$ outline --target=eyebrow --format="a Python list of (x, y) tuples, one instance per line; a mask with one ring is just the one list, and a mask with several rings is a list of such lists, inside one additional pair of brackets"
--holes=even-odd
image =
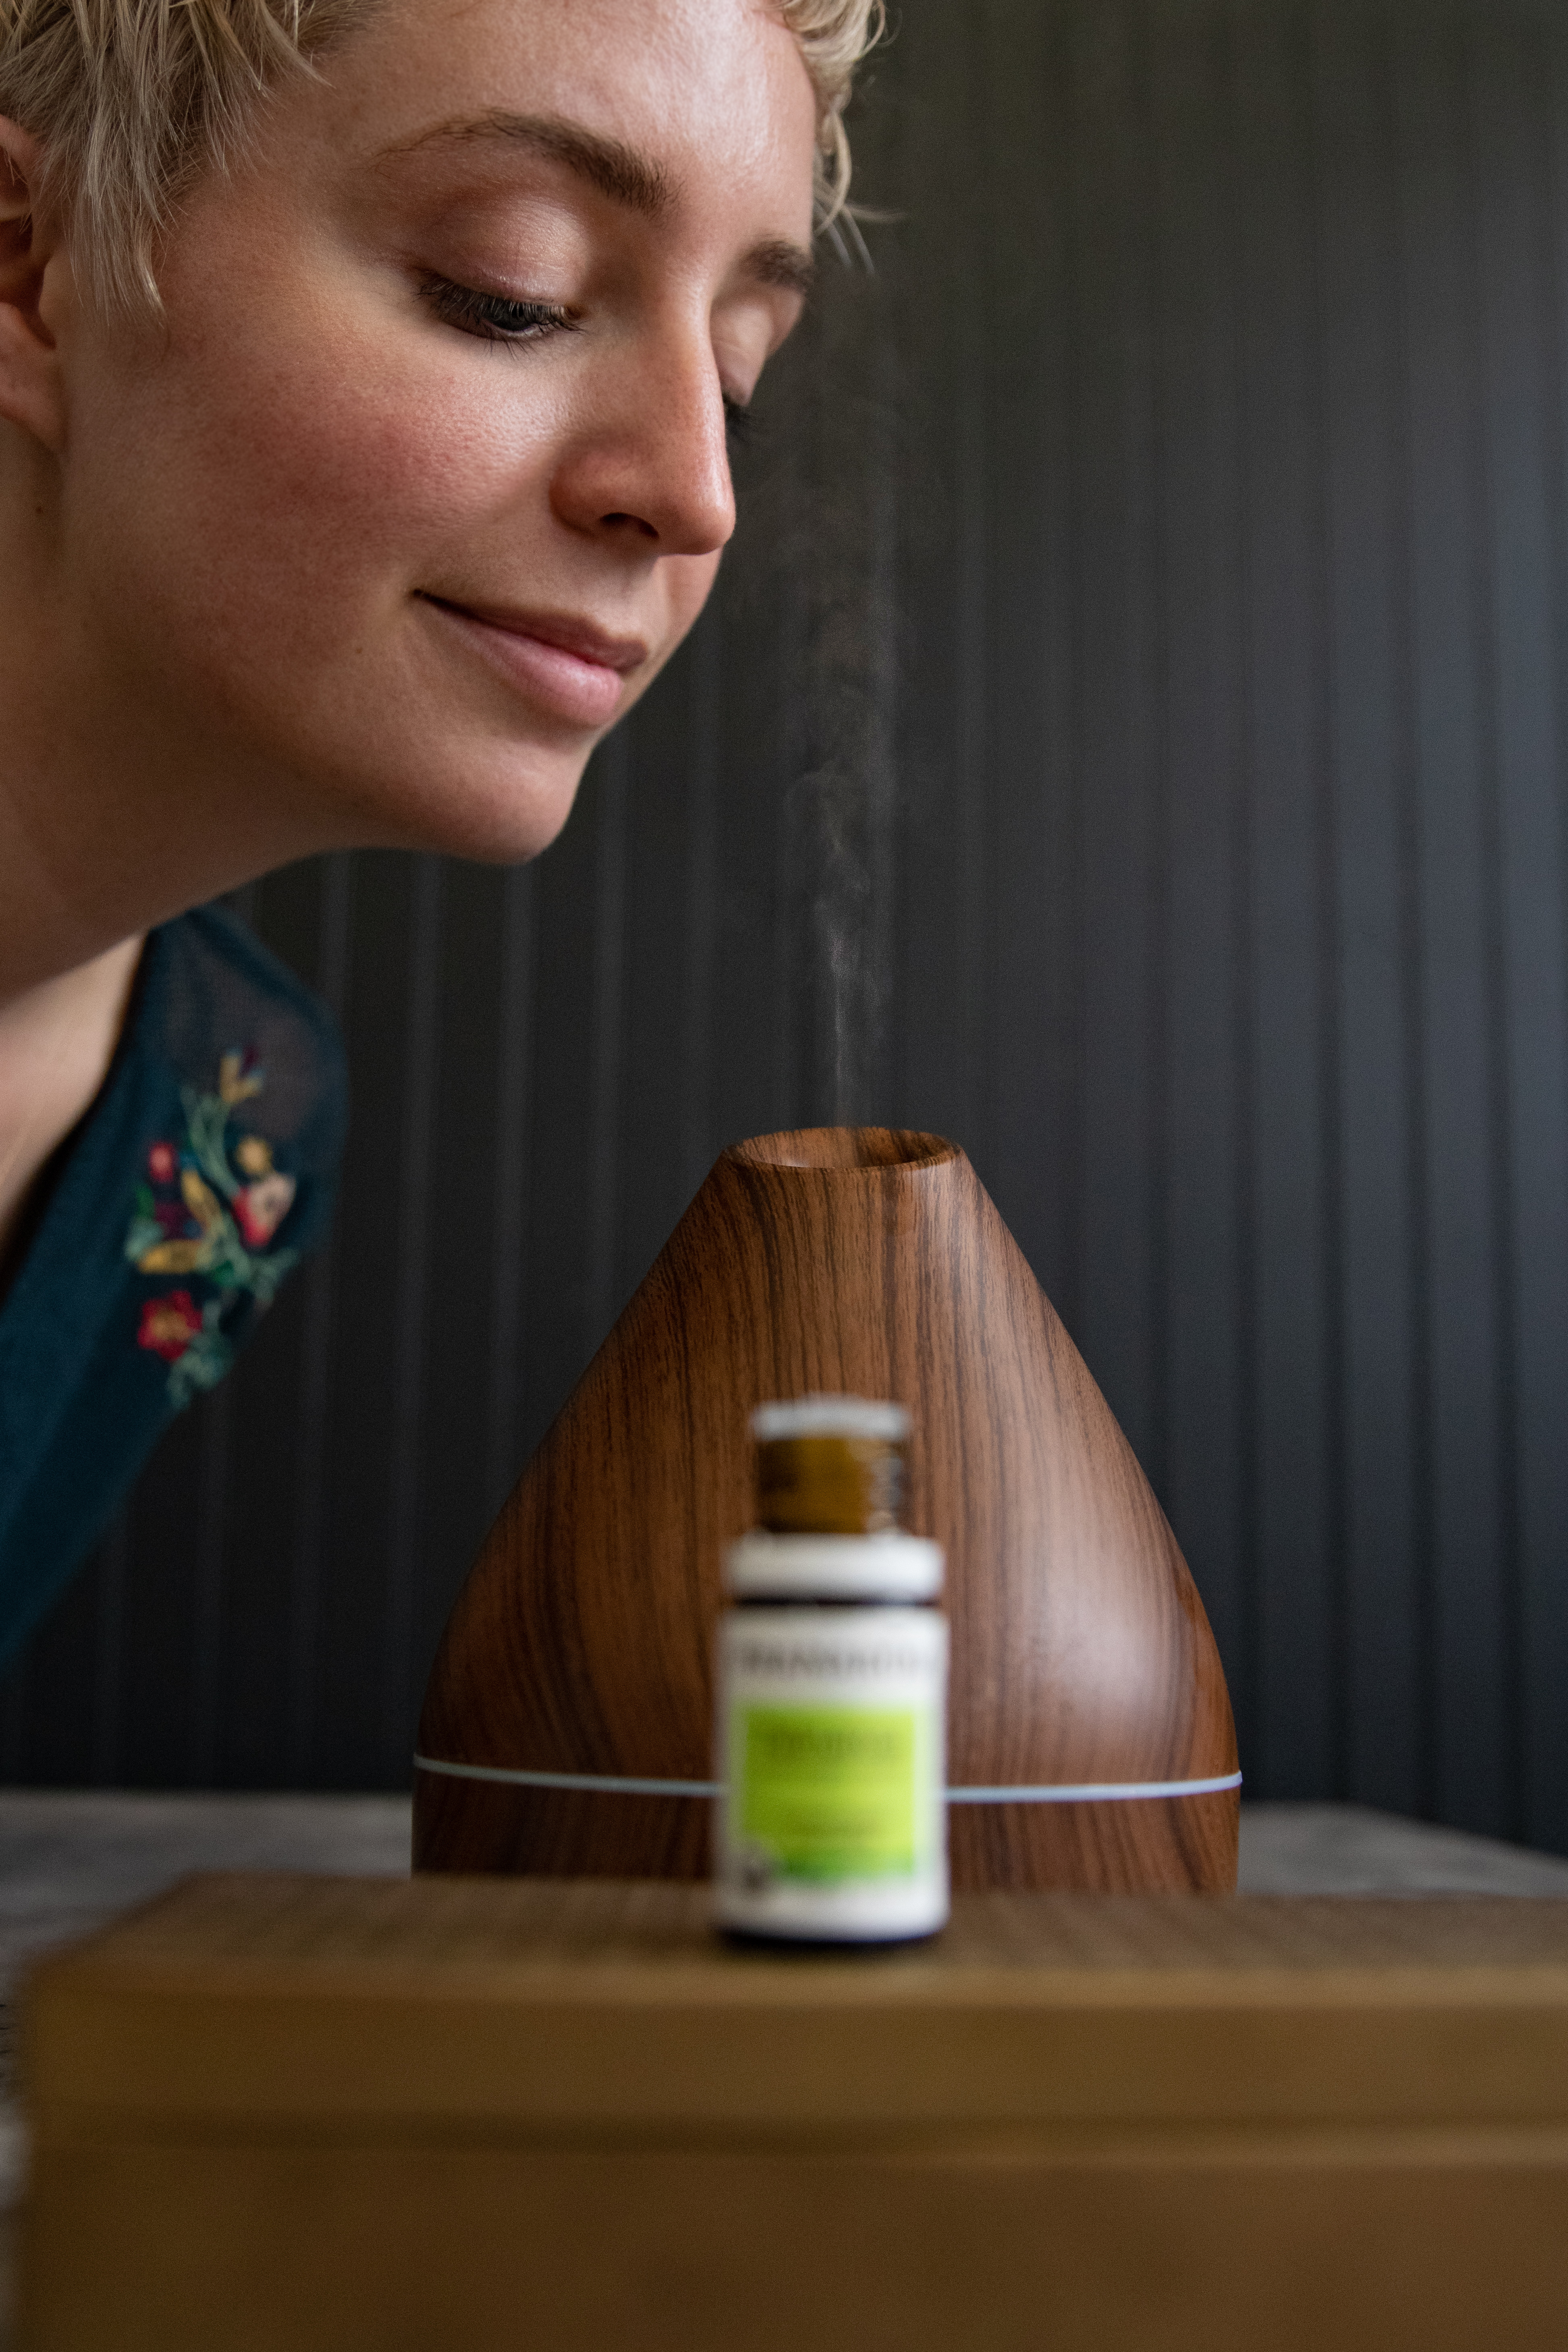
[(617, 204), (655, 219), (668, 209), (673, 193), (667, 173), (622, 142), (558, 117), (512, 114), (497, 109), (478, 117), (440, 123), (390, 152), (404, 155), (437, 143), (457, 144), (492, 141), (521, 146), (565, 166)]
[[(560, 117), (523, 115), (495, 110), (477, 117), (443, 122), (384, 152), (387, 158), (413, 153), (432, 145), (496, 141), (520, 146), (564, 166), (616, 204), (653, 220), (667, 215), (674, 201), (675, 188), (665, 168), (624, 143)], [(750, 250), (741, 264), (742, 272), (756, 282), (805, 295), (814, 280), (815, 264), (811, 251), (786, 239), (768, 239)]]
[(767, 240), (750, 250), (741, 265), (744, 273), (760, 283), (779, 287), (805, 297), (809, 291), (816, 277), (816, 260), (809, 250), (786, 239)]

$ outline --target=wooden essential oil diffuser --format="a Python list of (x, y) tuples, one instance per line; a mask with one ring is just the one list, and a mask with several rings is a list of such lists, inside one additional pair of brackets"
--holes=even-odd
[(1236, 1774), (1234, 1726), (1217, 1650), (1186, 1564), (1131, 1447), (963, 1151), (935, 1135), (877, 1129), (826, 1129), (755, 1138), (723, 1153), (535, 1454), (479, 1553), (446, 1629), (424, 1701), (415, 1793), (415, 1866), (426, 1870), (695, 1879), (708, 1870), (713, 1643), (722, 1548), (752, 1521), (754, 1465), (748, 1415), (759, 1401), (829, 1391), (898, 1401), (913, 1417), (906, 1523), (946, 1548), (952, 1642), (949, 1827), (957, 1887), (1223, 1891), (1235, 1885), (1238, 1807)]

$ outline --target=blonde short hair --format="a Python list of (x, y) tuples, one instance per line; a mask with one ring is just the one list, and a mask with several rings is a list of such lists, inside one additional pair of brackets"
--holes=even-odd
[[(81, 246), (89, 286), (104, 303), (159, 303), (153, 259), (156, 238), (181, 191), (206, 167), (224, 164), (243, 141), (260, 95), (363, 17), (375, 0), (0, 0), (0, 110), (43, 143), (46, 200), (66, 207)], [(845, 208), (850, 153), (842, 119), (857, 65), (883, 30), (884, 0), (765, 0), (797, 39), (817, 97), (817, 217), (825, 226)]]

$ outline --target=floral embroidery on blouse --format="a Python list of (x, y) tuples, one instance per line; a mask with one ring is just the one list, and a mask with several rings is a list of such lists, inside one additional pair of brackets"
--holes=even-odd
[(274, 1167), (270, 1144), (252, 1132), (228, 1138), (230, 1116), (263, 1089), (266, 1073), (251, 1055), (236, 1049), (222, 1055), (215, 1094), (182, 1087), (186, 1133), (182, 1144), (160, 1139), (151, 1146), (124, 1244), (124, 1255), (142, 1275), (204, 1276), (215, 1293), (200, 1307), (187, 1287), (142, 1301), (137, 1343), (169, 1363), (168, 1395), (177, 1408), (224, 1377), (235, 1352), (222, 1325), (226, 1312), (241, 1297), (268, 1306), (299, 1253), (268, 1246), (296, 1198), (296, 1179)]

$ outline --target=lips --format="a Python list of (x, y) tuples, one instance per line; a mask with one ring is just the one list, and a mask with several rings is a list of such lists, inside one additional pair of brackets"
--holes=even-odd
[(465, 604), (428, 594), (423, 599), (480, 657), (549, 716), (585, 730), (598, 730), (611, 721), (622, 698), (625, 677), (647, 661), (650, 650), (641, 638), (612, 635), (583, 616)]

